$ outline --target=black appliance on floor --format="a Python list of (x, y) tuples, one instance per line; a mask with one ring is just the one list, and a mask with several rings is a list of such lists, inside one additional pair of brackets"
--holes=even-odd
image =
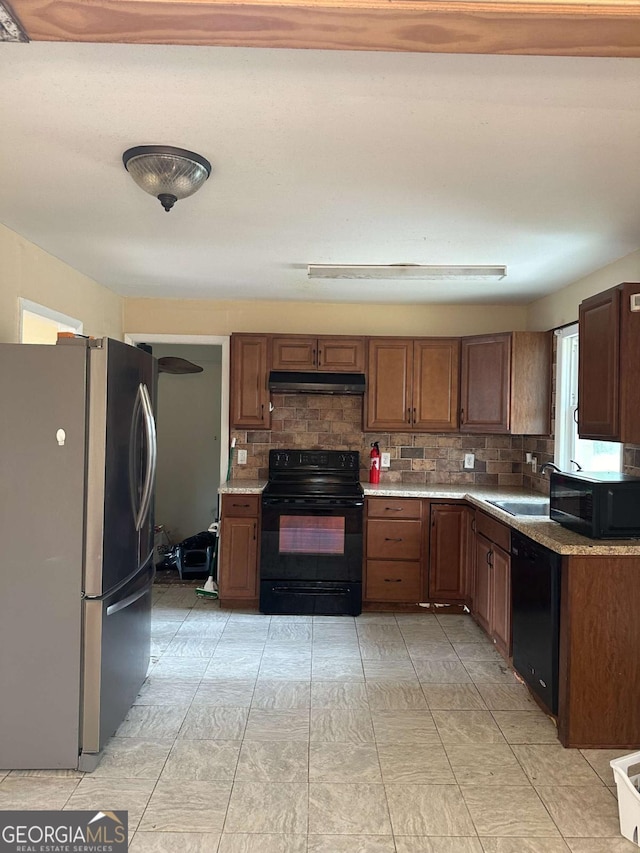
[(262, 496), (262, 523), (260, 565), (260, 611), (267, 614), (359, 615), (362, 607), (362, 539), (364, 495), (359, 480), (359, 453), (354, 451), (294, 450), (271, 450), (269, 456), (269, 479)]
[(511, 543), (512, 624), (513, 667), (552, 713), (558, 714), (558, 680), (561, 556), (517, 532), (512, 530)]

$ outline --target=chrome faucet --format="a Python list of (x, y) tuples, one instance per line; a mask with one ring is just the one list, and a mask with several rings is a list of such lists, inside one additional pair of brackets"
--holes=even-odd
[(561, 473), (561, 469), (553, 463), (547, 462), (542, 465), (539, 470), (539, 474), (542, 475), (549, 469), (551, 469), (557, 472)]

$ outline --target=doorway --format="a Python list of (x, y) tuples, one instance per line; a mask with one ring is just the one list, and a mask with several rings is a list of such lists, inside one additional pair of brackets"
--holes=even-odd
[(131, 334), (124, 338), (130, 344), (144, 343), (151, 347), (153, 355), (158, 358), (169, 356), (186, 360), (203, 369), (196, 373), (175, 374), (161, 372), (158, 377), (157, 402), (158, 463), (156, 483), (155, 522), (163, 527), (171, 544), (176, 544), (206, 529), (218, 516), (218, 487), (226, 477), (228, 457), (229, 337)]

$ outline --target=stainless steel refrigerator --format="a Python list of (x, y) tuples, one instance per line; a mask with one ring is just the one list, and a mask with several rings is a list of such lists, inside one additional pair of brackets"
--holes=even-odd
[(155, 359), (144, 351), (110, 339), (71, 338), (54, 346), (0, 344), (0, 769), (95, 768), (104, 745), (128, 712), (146, 675), (149, 660), (151, 603), (153, 578), (153, 493), (156, 458), (154, 403), (156, 379)]

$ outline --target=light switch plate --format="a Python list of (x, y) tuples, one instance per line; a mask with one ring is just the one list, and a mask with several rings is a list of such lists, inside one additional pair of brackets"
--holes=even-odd
[(247, 449), (239, 449), (237, 453), (237, 461), (239, 465), (247, 465)]
[(473, 469), (475, 462), (475, 455), (472, 453), (466, 453), (464, 456), (464, 469)]
[(390, 468), (390, 453), (386, 452), (382, 452), (381, 455), (381, 468)]

